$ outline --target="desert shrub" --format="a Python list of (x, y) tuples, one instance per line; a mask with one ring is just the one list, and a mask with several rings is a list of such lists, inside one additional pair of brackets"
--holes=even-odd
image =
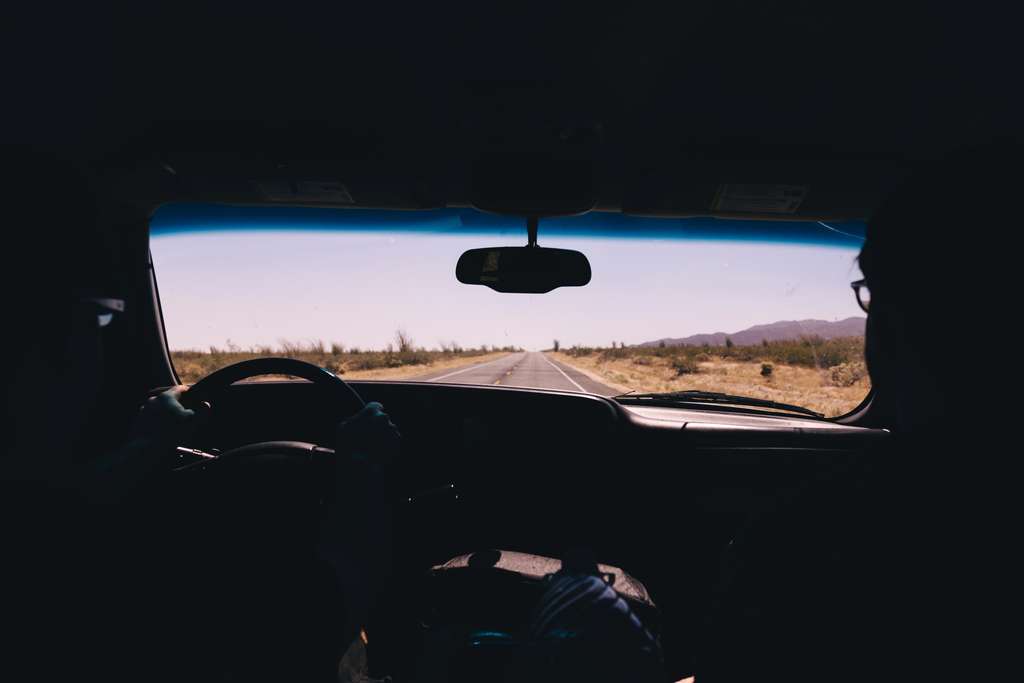
[(612, 346), (614, 347), (603, 350), (600, 355), (600, 360), (603, 361), (619, 359), (627, 357), (627, 352), (625, 348)]
[(404, 353), (411, 352), (414, 346), (414, 342), (411, 336), (403, 329), (398, 329), (395, 333), (395, 343), (399, 353)]
[(357, 356), (351, 357), (345, 362), (344, 367), (348, 370), (358, 371), (375, 369), (383, 367), (387, 367), (386, 354), (382, 353), (362, 353)]
[[(442, 350), (431, 351), (413, 347), (411, 337), (404, 333), (395, 336), (399, 348), (390, 342), (383, 351), (363, 350), (357, 347), (346, 349), (338, 342), (327, 344), (321, 341), (297, 342), (282, 339), (276, 347), (260, 345), (244, 349), (228, 341), (227, 348), (212, 346), (205, 350), (177, 350), (171, 352), (172, 361), (181, 381), (191, 383), (218, 369), (234, 363), (254, 358), (271, 356), (295, 358), (323, 367), (339, 375), (354, 371), (382, 368), (394, 368), (412, 365), (429, 365), (438, 359), (444, 358), (477, 356), (487, 352), (487, 348), (465, 349), (453, 342)], [(500, 349), (507, 352), (520, 351), (516, 347), (509, 345)], [(403, 341), (406, 349), (402, 351)]]
[(842, 363), (829, 368), (828, 373), (829, 381), (833, 386), (842, 387), (847, 387), (852, 386), (868, 375), (865, 362), (850, 362)]
[[(279, 350), (277, 354), (289, 358), (297, 358), (304, 352), (303, 345), (299, 342), (294, 342), (287, 340), (281, 340), (279, 343)], [(211, 347), (211, 354), (213, 353), (213, 349)]]
[(695, 374), (701, 371), (700, 370), (699, 366), (693, 358), (688, 356), (678, 356), (672, 360), (672, 367), (675, 371), (677, 376), (681, 376), (687, 374)]
[(762, 363), (760, 372), (761, 376), (766, 377), (771, 377), (773, 373), (774, 367), (771, 363)]
[(863, 338), (857, 337), (824, 340), (814, 337), (807, 337), (799, 340), (773, 341), (758, 350), (762, 362), (810, 367), (827, 368), (849, 362), (863, 362)]
[(665, 358), (670, 365), (675, 358), (686, 357), (700, 363), (707, 363), (716, 357), (744, 363), (765, 363), (825, 369), (845, 363), (863, 361), (863, 337), (855, 337), (826, 340), (816, 337), (806, 337), (801, 339), (761, 342), (749, 345), (691, 346), (680, 345), (670, 346), (653, 345), (648, 347), (629, 347), (627, 352), (619, 342), (614, 348), (599, 348), (575, 346), (564, 351), (573, 356), (587, 356), (597, 352), (603, 360), (622, 358), (636, 359), (640, 357)]
[(723, 355), (733, 360), (745, 362), (757, 362), (762, 360), (764, 356), (764, 349), (756, 346), (734, 346), (725, 348)]

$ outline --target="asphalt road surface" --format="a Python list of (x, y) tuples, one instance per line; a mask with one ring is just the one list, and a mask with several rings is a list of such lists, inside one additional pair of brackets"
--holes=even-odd
[(490, 361), (459, 368), (443, 370), (409, 378), (413, 380), (461, 384), (478, 384), (523, 387), (582, 392), (612, 396), (622, 392), (594, 380), (576, 370), (557, 361), (540, 352), (519, 352)]

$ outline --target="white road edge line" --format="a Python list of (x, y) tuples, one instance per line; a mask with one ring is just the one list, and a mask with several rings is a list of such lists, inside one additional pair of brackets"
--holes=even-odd
[(556, 365), (541, 352), (541, 356), (545, 361), (559, 372), (564, 377), (571, 383), (578, 388), (580, 392), (587, 393), (591, 393), (586, 390), (579, 384), (570, 377), (560, 368)]
[(453, 376), (495, 363), (502, 360), (506, 360), (509, 356), (504, 356), (487, 362), (469, 366), (441, 376), (426, 380), (428, 382), (435, 382)]

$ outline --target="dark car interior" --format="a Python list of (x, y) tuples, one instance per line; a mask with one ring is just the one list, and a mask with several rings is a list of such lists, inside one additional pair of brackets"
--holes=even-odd
[[(804, 487), (868, 465), (873, 447), (886, 439), (882, 430), (748, 414), (719, 424), (714, 414), (675, 410), (670, 418), (650, 418), (603, 398), (542, 391), (461, 386), (440, 388), (400, 382), (352, 382), (362, 398), (383, 402), (403, 431), (403, 450), (413, 454), (401, 473), (408, 537), (398, 544), (411, 554), (407, 568), (414, 576), (461, 553), (497, 548), (558, 558), (568, 546), (591, 547), (602, 562), (621, 567), (642, 580), (658, 604), (664, 645), (673, 665), (681, 674), (691, 670), (701, 613), (706, 615), (722, 552), (750, 516)], [(251, 442), (289, 440), (329, 444), (337, 409), (309, 384), (285, 382), (235, 385), (216, 403), (216, 423), (195, 447), (225, 451)]]
[[(774, 8), (737, 1), (644, 11), (627, 5), (580, 14), (552, 8), (541, 21), (484, 7), (443, 20), (425, 7), (404, 7), (389, 21), (364, 8), (208, 10), (209, 16), (156, 6), (64, 20), (46, 36), (52, 58), (39, 60), (18, 78), (42, 88), (6, 128), (13, 143), (45, 150), (84, 179), (73, 195), (92, 198), (98, 219), (52, 226), (52, 240), (83, 255), (75, 267), (125, 301), (125, 311), (105, 335), (103, 393), (81, 443), (83, 452), (98, 452), (121, 443), (142, 401), (180, 382), (171, 363), (148, 243), (150, 217), (171, 202), (429, 210), (472, 205), (514, 216), (557, 215), (588, 204), (593, 210), (634, 215), (777, 219), (773, 212), (730, 212), (713, 208), (717, 187), (728, 182), (805, 184), (814, 189), (789, 221), (865, 220), (908, 177), (958, 149), (1011, 135), (1020, 120), (1002, 93), (997, 41), (963, 43), (965, 27), (939, 11), (922, 18), (791, 1)], [(211, 480), (224, 508), (253, 504), (238, 483), (251, 475), (267, 495), (293, 474), (260, 479), (244, 466), (217, 467), (219, 459), (296, 460), (312, 466), (331, 457), (336, 423), (369, 400), (382, 403), (404, 438), (397, 477), (396, 568), (392, 589), (362, 628), (369, 675), (403, 680), (497, 680), (505, 650), (478, 634), (516, 631), (543, 584), (543, 562), (577, 546), (589, 548), (661, 639), (666, 682), (698, 675), (707, 625), (720, 595), (723, 562), (734, 542), (761, 517), (811, 489), (878, 476), (893, 465), (891, 443), (899, 407), (879, 386), (858, 410), (838, 421), (757, 409), (643, 407), (601, 396), (536, 389), (392, 381), (288, 380), (233, 384), (230, 376), (203, 387), (212, 415), (167, 469), (183, 483), (169, 504), (183, 529), (196, 522), (191, 506)], [(344, 182), (351, 202), (303, 196), (296, 184), (309, 179)], [(466, 671), (424, 672), (461, 650), (473, 651)], [(55, 203), (68, 180), (39, 172)], [(25, 264), (41, 264), (47, 257), (24, 253)], [(546, 163), (564, 173), (531, 173)], [(316, 523), (296, 513), (295, 525)]]

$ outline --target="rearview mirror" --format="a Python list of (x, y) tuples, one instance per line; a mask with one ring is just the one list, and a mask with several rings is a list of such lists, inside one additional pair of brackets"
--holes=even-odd
[(591, 269), (587, 257), (581, 252), (570, 250), (528, 246), (524, 247), (499, 247), (468, 250), (461, 255), (456, 268), (456, 277), (460, 283), (487, 286), (496, 291), (507, 293), (545, 293), (562, 286), (582, 286), (588, 284), (591, 278)]

